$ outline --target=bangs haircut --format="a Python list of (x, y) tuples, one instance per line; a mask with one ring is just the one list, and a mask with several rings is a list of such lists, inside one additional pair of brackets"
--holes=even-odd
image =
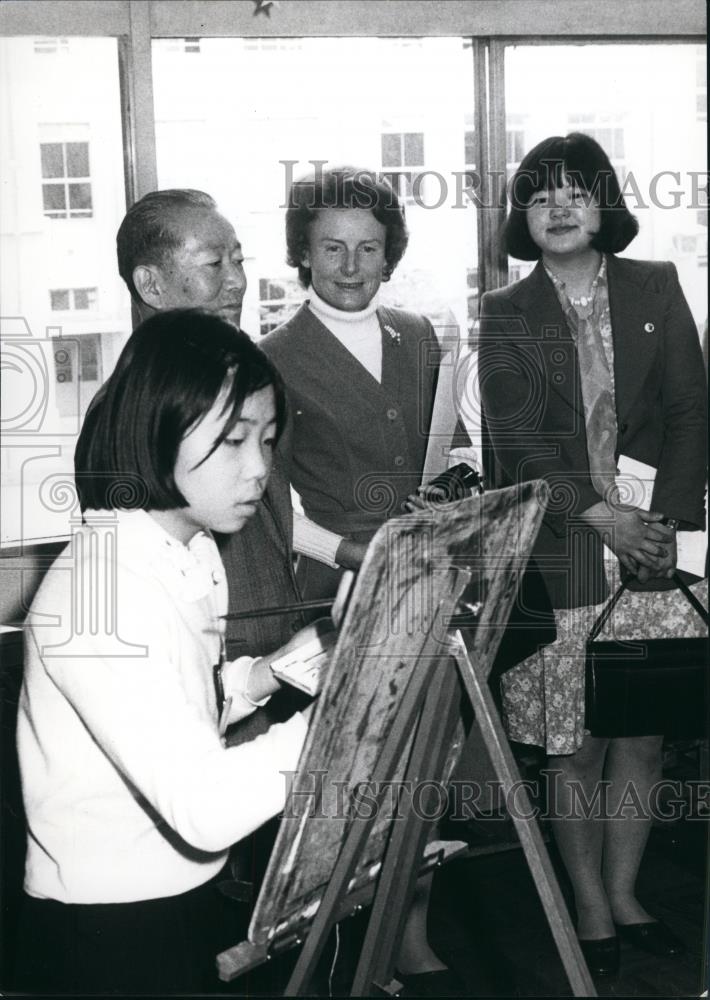
[(603, 148), (591, 137), (576, 131), (566, 136), (553, 136), (542, 141), (525, 156), (510, 182), (508, 192), (511, 207), (502, 231), (503, 245), (509, 255), (522, 260), (538, 260), (542, 252), (531, 238), (527, 223), (527, 209), (532, 196), (539, 192), (563, 187), (566, 181), (588, 196), (591, 202), (598, 205), (600, 210), (600, 228), (590, 241), (591, 247), (601, 252), (617, 253), (626, 248), (639, 231), (638, 222), (626, 206), (615, 170)]
[(198, 464), (204, 462), (234, 429), (248, 395), (272, 385), (276, 403), (276, 440), (281, 436), (286, 416), (285, 394), (282, 382), (273, 364), (247, 335), (215, 315), (199, 310), (179, 309), (156, 314), (137, 327), (124, 348), (115, 369), (84, 422), (75, 453), (75, 474), (81, 509), (126, 509), (169, 510), (188, 506), (173, 477), (181, 440), (202, 420), (224, 391), (222, 413), (225, 423), (209, 451)]
[(320, 210), (331, 208), (360, 209), (371, 211), (376, 220), (385, 227), (385, 264), (382, 280), (388, 281), (405, 252), (409, 236), (406, 224), (404, 210), (395, 191), (386, 179), (370, 169), (343, 166), (316, 172), (291, 184), (285, 223), (286, 230), (287, 264), (298, 269), (298, 279), (305, 289), (311, 284), (311, 269), (302, 263), (304, 255), (309, 250), (310, 226)]

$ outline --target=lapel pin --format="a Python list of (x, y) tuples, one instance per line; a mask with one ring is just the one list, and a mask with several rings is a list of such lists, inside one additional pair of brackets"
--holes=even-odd
[(653, 333), (655, 330), (655, 326), (652, 322), (649, 322), (645, 323), (644, 328), (645, 332), (649, 333)]

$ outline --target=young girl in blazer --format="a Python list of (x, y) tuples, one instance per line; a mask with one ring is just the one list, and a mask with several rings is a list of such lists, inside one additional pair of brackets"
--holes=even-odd
[[(705, 383), (698, 334), (673, 264), (617, 258), (636, 235), (639, 225), (626, 208), (616, 175), (606, 153), (591, 137), (578, 133), (546, 139), (526, 155), (510, 184), (511, 208), (503, 236), (511, 256), (539, 262), (527, 278), (482, 297), (479, 384), (495, 459), (497, 486), (543, 477), (552, 494), (534, 551), (556, 612), (558, 641), (503, 675), (504, 716), (511, 739), (544, 747), (550, 760), (552, 828), (574, 888), (578, 933), (592, 974), (611, 975), (619, 968), (619, 939), (656, 954), (674, 955), (684, 947), (676, 936), (646, 911), (635, 895), (635, 881), (652, 820), (647, 808), (641, 816), (620, 808), (628, 786), (647, 807), (661, 771), (661, 736), (597, 739), (585, 729), (583, 644), (622, 568), (636, 579), (613, 615), (616, 639), (698, 634), (703, 623), (670, 579), (677, 560), (675, 527), (700, 530), (705, 522), (706, 430)], [(624, 501), (615, 480), (621, 454), (657, 469), (650, 509)], [(579, 809), (580, 790), (588, 803), (603, 792), (607, 820)]]
[(238, 938), (232, 911), (215, 886), (231, 846), (281, 810), (285, 801), (285, 771), (295, 770), (308, 725), (301, 712), (249, 743), (227, 748), (223, 736), (227, 726), (254, 711), (279, 687), (266, 660), (247, 657), (223, 663), (224, 616), (228, 607), (225, 575), (211, 532), (237, 532), (253, 514), (268, 481), (273, 449), (284, 422), (284, 394), (275, 368), (247, 336), (217, 317), (189, 309), (156, 314), (136, 329), (125, 347), (75, 471), (82, 512), (68, 545), (49, 570), (33, 602), (27, 622), (25, 672), (18, 717), (18, 749), (29, 834), (16, 987), (33, 992), (130, 993), (212, 992), (217, 986), (215, 954)]

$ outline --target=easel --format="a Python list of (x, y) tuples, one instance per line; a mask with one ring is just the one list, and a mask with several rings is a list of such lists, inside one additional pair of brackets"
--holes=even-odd
[[(458, 710), (461, 684), (471, 702), (490, 758), (505, 795), (510, 794), (519, 775), (483, 672), (477, 665), (476, 646), (488, 645), (488, 652), (496, 649), (501, 629), (480, 635), (481, 621), (471, 642), (459, 630), (445, 634), (450, 615), (442, 620), (440, 607), (430, 626), (431, 647), (437, 654), (412, 671), (398, 710), (370, 777), (380, 807), (409, 741), (413, 740), (403, 780), (413, 784), (443, 779), (449, 749), (447, 745)], [(393, 979), (394, 962), (424, 856), (430, 823), (414, 810), (411, 796), (392, 827), (382, 857), (367, 930), (351, 988), (351, 996), (395, 995), (402, 986)], [(308, 996), (310, 984), (332, 926), (358, 906), (351, 891), (353, 877), (378, 815), (374, 811), (366, 817), (356, 813), (351, 820), (340, 851), (285, 992), (286, 996)], [(512, 817), (570, 984), (576, 997), (596, 994), (539, 831), (529, 808)], [(267, 959), (274, 940), (265, 943), (245, 942), (217, 956), (221, 979), (230, 980)], [(460, 594), (470, 574), (465, 568), (452, 568), (455, 579), (450, 592)], [(301, 943), (292, 937), (285, 946)]]
[[(404, 924), (420, 870), (415, 861), (423, 855), (428, 825), (409, 808), (404, 820), (396, 824), (385, 855), (364, 942), (351, 989), (351, 996), (371, 996), (370, 985), (385, 995), (395, 995), (399, 984), (392, 980), (392, 962), (400, 942)], [(442, 770), (445, 749), (436, 733), (448, 731), (441, 721), (457, 711), (458, 684), (450, 663), (443, 659), (426, 694), (422, 683), (408, 696), (377, 768), (375, 780), (387, 781), (419, 712), (418, 728), (407, 773), (407, 780), (429, 780)], [(596, 996), (594, 984), (587, 970), (537, 824), (530, 817), (529, 801), (523, 801), (522, 815), (512, 817), (561, 959), (575, 996)], [(288, 996), (308, 996), (308, 986), (330, 930), (336, 920), (336, 905), (345, 893), (359, 849), (372, 823), (356, 819), (284, 995)], [(461, 632), (455, 632), (452, 644), (459, 676), (474, 707), (496, 775), (506, 795), (520, 775), (502, 729), (488, 686), (471, 662)], [(526, 800), (528, 790), (521, 789)]]

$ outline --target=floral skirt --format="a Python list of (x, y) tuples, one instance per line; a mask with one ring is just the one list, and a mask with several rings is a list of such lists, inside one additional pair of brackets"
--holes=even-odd
[[(555, 610), (558, 637), (555, 642), (503, 674), (501, 685), (504, 724), (510, 740), (544, 747), (548, 755), (562, 755), (574, 753), (581, 747), (585, 736), (585, 678), (584, 669), (586, 640), (593, 624), (605, 605)], [(622, 640), (702, 636), (707, 634), (707, 627), (679, 589), (653, 592), (625, 591), (599, 637)], [(708, 606), (708, 582), (704, 580), (692, 586), (691, 590), (704, 606)], [(617, 562), (606, 564), (611, 593), (619, 586)]]

